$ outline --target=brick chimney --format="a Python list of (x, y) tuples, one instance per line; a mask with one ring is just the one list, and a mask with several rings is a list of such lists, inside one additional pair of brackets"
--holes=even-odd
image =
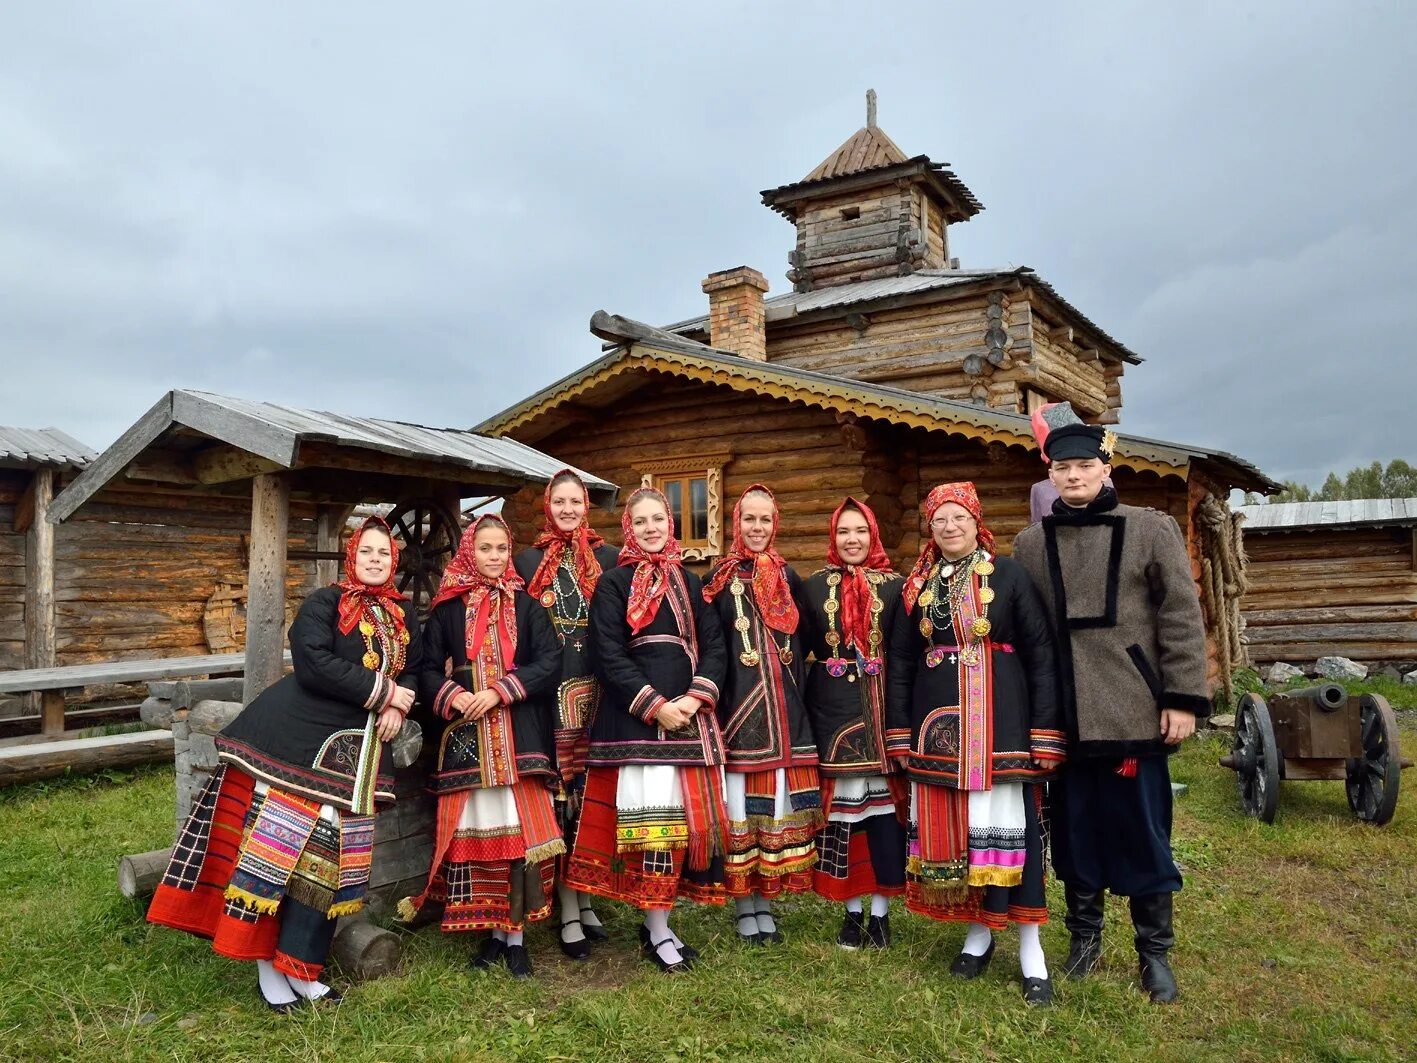
[(747, 266), (740, 267), (712, 273), (702, 282), (702, 290), (710, 296), (709, 329), (711, 346), (759, 361), (767, 361), (764, 294), (769, 288), (768, 282), (760, 272)]

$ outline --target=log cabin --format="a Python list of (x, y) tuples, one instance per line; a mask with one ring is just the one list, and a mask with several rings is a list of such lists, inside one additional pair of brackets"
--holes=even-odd
[[(701, 283), (709, 302), (706, 315), (659, 328), (600, 311), (590, 327), (606, 344), (602, 357), (481, 423), (476, 431), (537, 445), (621, 485), (654, 484), (669, 495), (687, 557), (708, 564), (732, 536), (723, 523), (739, 493), (754, 480), (771, 484), (783, 509), (779, 549), (805, 573), (823, 563), (828, 515), (848, 493), (867, 501), (878, 515), (887, 547), (899, 567), (910, 564), (920, 545), (919, 501), (934, 482), (972, 478), (1004, 551), (1029, 518), (1029, 488), (1046, 475), (1027, 417), (1042, 403), (1066, 399), (1090, 423), (1118, 423), (1123, 371), (1142, 361), (1029, 269), (962, 269), (950, 253), (950, 226), (968, 222), (983, 206), (954, 173), (924, 156), (907, 157), (876, 124), (871, 93), (866, 124), (800, 181), (762, 192), (763, 203), (795, 224), (797, 241), (789, 256), (791, 291), (768, 299), (764, 275), (746, 266), (713, 273)], [(1223, 685), (1241, 659), (1237, 533), (1226, 500), (1234, 488), (1270, 493), (1278, 486), (1253, 465), (1220, 450), (1122, 435), (1113, 479), (1124, 501), (1170, 512), (1185, 531), (1207, 614), (1214, 681)], [(504, 511), (520, 537), (533, 536), (542, 518), (539, 496), (526, 491), (508, 498)]]
[(1338, 654), (1374, 668), (1392, 664), (1405, 671), (1417, 664), (1417, 498), (1250, 505), (1240, 507), (1248, 582), (1241, 604), (1250, 658), (1257, 667), (1281, 661), (1308, 669), (1320, 655)]

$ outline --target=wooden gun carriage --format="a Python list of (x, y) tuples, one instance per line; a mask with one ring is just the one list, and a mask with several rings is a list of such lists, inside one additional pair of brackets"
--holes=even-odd
[(1385, 697), (1371, 694), (1349, 696), (1339, 684), (1324, 684), (1274, 695), (1268, 702), (1256, 692), (1243, 695), (1236, 711), (1232, 751), (1220, 759), (1221, 766), (1234, 770), (1242, 806), (1247, 813), (1269, 824), (1275, 819), (1281, 780), (1344, 780), (1349, 806), (1359, 819), (1379, 826), (1388, 822), (1395, 812), (1401, 771), (1412, 763), (1401, 759), (1396, 719)]

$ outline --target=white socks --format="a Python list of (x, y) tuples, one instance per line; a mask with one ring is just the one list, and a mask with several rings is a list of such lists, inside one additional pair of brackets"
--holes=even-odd
[(521, 946), (524, 942), (524, 931), (509, 931), (503, 932), (504, 938), (508, 946)]
[(992, 933), (988, 927), (978, 923), (970, 923), (969, 927), (962, 949), (963, 954), (979, 957), (984, 955), (992, 942)]
[[(889, 898), (881, 894), (871, 894), (871, 915), (878, 918), (883, 917), (889, 914)], [(858, 911), (860, 910), (858, 901)]]
[(670, 929), (668, 923), (669, 911), (660, 909), (643, 911), (645, 925), (649, 933), (649, 940), (652, 948), (659, 945), (655, 950), (660, 959), (669, 964), (681, 963), (683, 958), (678, 949), (679, 940)]
[(1046, 961), (1040, 938), (1040, 926), (1036, 924), (1019, 924), (1018, 929), (1020, 943), (1019, 956), (1022, 975), (1027, 978), (1047, 979), (1048, 975)]
[(276, 970), (272, 960), (256, 960), (259, 986), (263, 997), (268, 1003), (276, 1005), (292, 1003), (298, 998), (290, 983), (282, 973)]
[(861, 898), (853, 898), (845, 903), (846, 912), (859, 915), (863, 913), (863, 903)]
[(754, 901), (754, 911), (759, 933), (766, 934), (776, 933), (777, 928), (772, 913), (772, 907), (771, 902), (754, 893), (750, 899)]
[(561, 920), (561, 940), (569, 944), (579, 942), (585, 939), (582, 925), (578, 922), (567, 922), (572, 919), (578, 921), (584, 918), (581, 911), (579, 892), (558, 883), (557, 888), (560, 906)]
[(756, 911), (753, 896), (735, 899), (735, 910), (737, 918), (737, 931), (741, 937), (752, 938), (757, 934), (758, 930), (756, 918)]
[(284, 978), (295, 993), (308, 1000), (318, 1000), (330, 993), (332, 989), (326, 984), (319, 981), (307, 981), (284, 974)]
[(493, 929), (490, 933), (493, 938), (506, 944), (508, 937), (507, 932), (500, 929)]

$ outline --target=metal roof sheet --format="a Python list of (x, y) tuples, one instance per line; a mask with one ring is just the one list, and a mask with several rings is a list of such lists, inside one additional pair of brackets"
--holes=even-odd
[(1236, 511), (1245, 517), (1244, 529), (1246, 533), (1296, 530), (1305, 528), (1375, 526), (1417, 526), (1417, 498), (1369, 499), (1262, 504), (1237, 507)]
[(49, 466), (83, 468), (98, 455), (95, 451), (57, 428), (50, 427), (37, 429), (0, 426), (0, 464), (25, 467)]

